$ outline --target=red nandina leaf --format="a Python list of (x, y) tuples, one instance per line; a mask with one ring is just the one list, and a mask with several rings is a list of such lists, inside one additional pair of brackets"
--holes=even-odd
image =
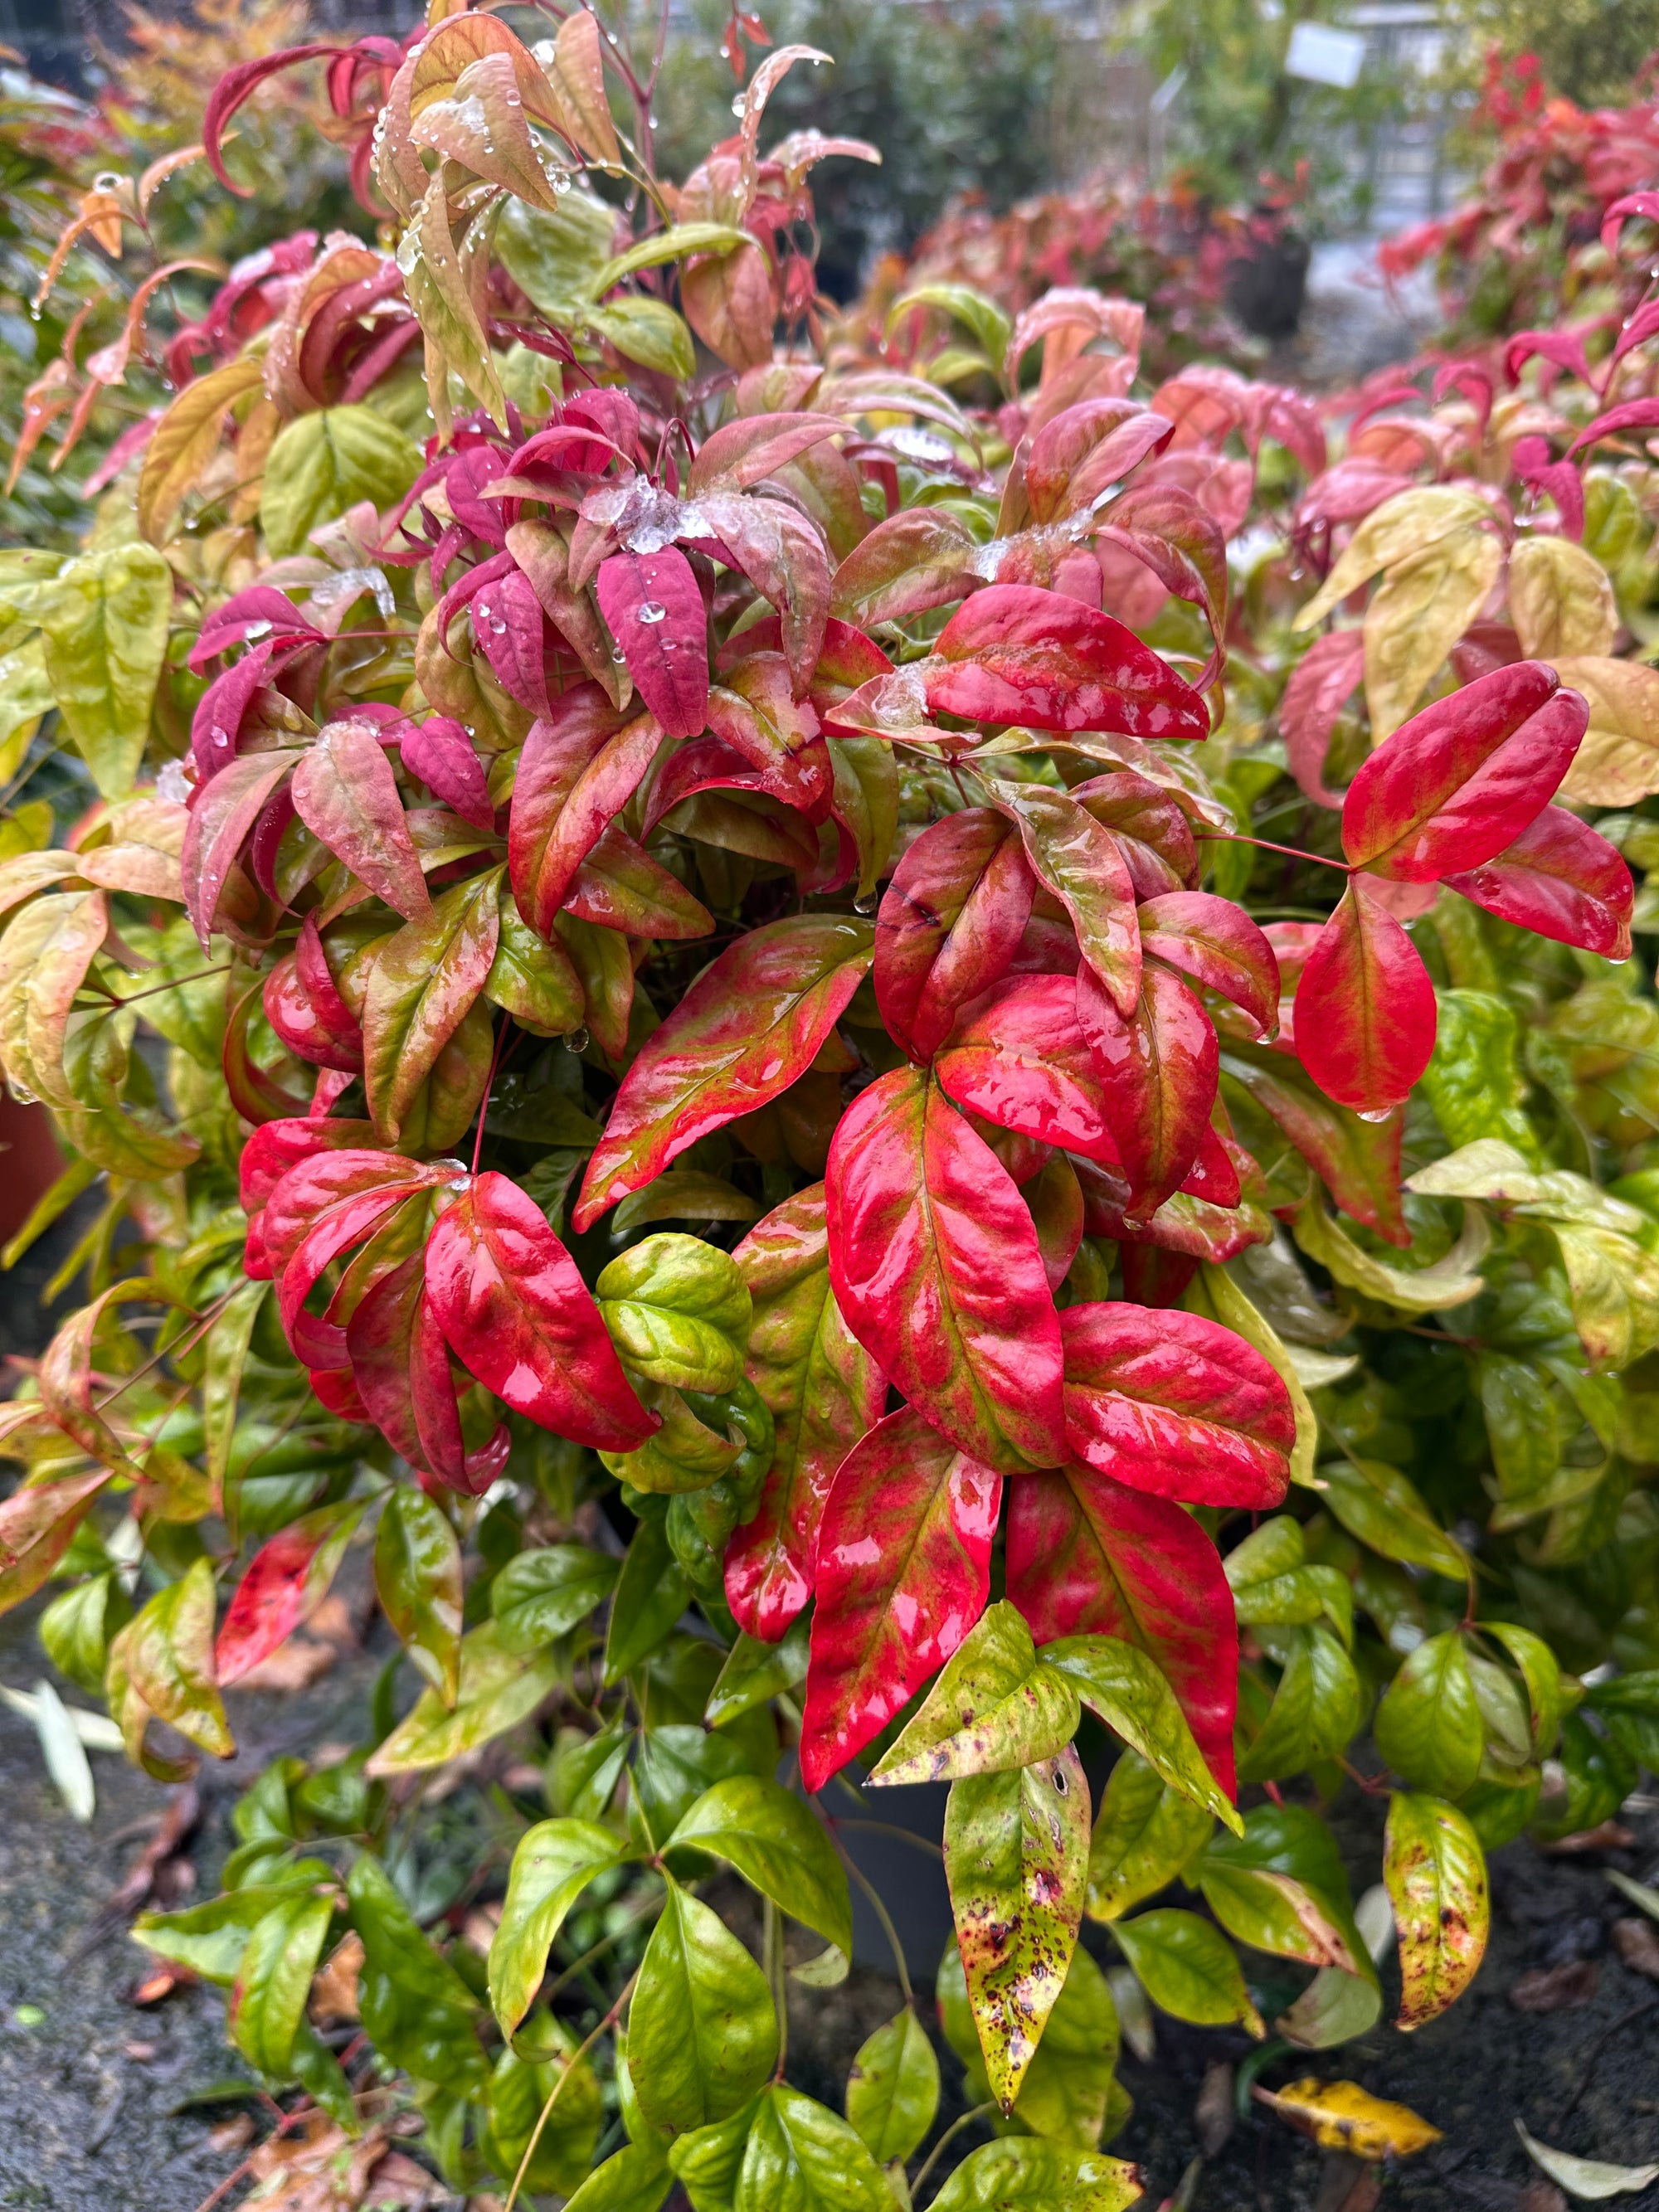
[(1262, 1033), (1272, 1033), (1279, 1022), (1279, 967), (1272, 943), (1255, 922), (1231, 901), (1201, 891), (1174, 891), (1144, 902), (1138, 911), (1142, 951), (1177, 968), (1238, 1006)]
[[(1239, 1165), (1212, 1120), (1207, 1124), (1191, 1170), (1180, 1188), (1181, 1194), (1201, 1199), (1223, 1209), (1237, 1208), (1243, 1193)], [(1225, 1109), (1218, 1105), (1216, 1111), (1224, 1117)]]
[(817, 526), (781, 500), (746, 498), (735, 494), (720, 494), (700, 499), (698, 510), (714, 533), (720, 557), (749, 578), (761, 595), (779, 611), (783, 651), (794, 689), (805, 696), (823, 643), (830, 606), (831, 577), (828, 551)]
[(1101, 517), (1100, 538), (1124, 545), (1152, 569), (1171, 593), (1202, 609), (1211, 627), (1215, 655), (1205, 674), (1206, 679), (1218, 669), (1227, 624), (1228, 583), (1225, 531), (1192, 493), (1174, 483), (1149, 483), (1132, 487), (1112, 503)]
[(1107, 1119), (1101, 1083), (1077, 1015), (1077, 987), (1070, 975), (1047, 975), (1006, 978), (983, 996), (958, 1024), (935, 1065), (939, 1083), (957, 1103), (997, 1126), (1115, 1167), (1119, 1155)]
[(1130, 1016), (1121, 1016), (1092, 972), (1080, 968), (1073, 988), (1077, 1017), (1092, 1058), (1103, 1110), (1133, 1192), (1134, 1215), (1149, 1215), (1185, 1181), (1208, 1127), (1218, 1082), (1219, 1047), (1213, 1026), (1200, 1001), (1172, 970), (1151, 959), (1143, 965), (1139, 1000)]
[(231, 1104), (240, 1117), (252, 1125), (288, 1118), (302, 1111), (307, 1103), (306, 1091), (294, 1089), (255, 1058), (248, 1035), (262, 988), (255, 983), (240, 996), (229, 1010), (221, 1048), (221, 1065)]
[(466, 1454), (451, 1370), (449, 1349), (426, 1287), (426, 1254), (422, 1249), (388, 1270), (362, 1297), (347, 1326), (347, 1344), (356, 1382), (367, 1413), (404, 1458), (447, 1487), (480, 1495), (500, 1472), (510, 1439), (501, 1424), (480, 1453)]
[(224, 168), (222, 149), (224, 129), (230, 118), (268, 76), (314, 58), (342, 56), (351, 52), (350, 46), (322, 42), (283, 48), (233, 65), (220, 76), (207, 102), (202, 127), (203, 148), (208, 165), (221, 185), (240, 196), (251, 196), (253, 187), (237, 185)]
[(890, 1032), (917, 1061), (928, 1061), (948, 1035), (960, 1007), (1003, 975), (1021, 942), (1036, 888), (1018, 833), (999, 813), (988, 809), (967, 809), (929, 825), (910, 845), (895, 870), (877, 915), (873, 982), (878, 1009)]
[(1236, 1790), (1232, 1733), (1237, 1705), (1237, 1663), (1235, 1606), (1216, 1548), (1196, 1521), (1179, 1505), (1127, 1487), (1086, 1466), (1075, 1463), (1013, 1484), (1006, 1532), (1007, 1596), (1024, 1615), (1039, 1645), (1073, 1635), (1104, 1633), (1136, 1644), (1155, 1660), (1169, 1680), (1207, 1764), (1230, 1796)]
[(1145, 456), (1165, 444), (1174, 433), (1174, 423), (1135, 401), (1121, 398), (1096, 398), (1062, 410), (1033, 434), (1024, 459), (1024, 483), (1032, 520), (1041, 525), (1090, 507), (1099, 495), (1124, 477)]
[(365, 1510), (363, 1504), (328, 1504), (302, 1516), (270, 1539), (254, 1557), (232, 1597), (216, 1643), (215, 1669), (221, 1687), (246, 1675), (272, 1653), (306, 1619), (326, 1594), (346, 1546)]
[(815, 708), (794, 697), (789, 666), (781, 653), (757, 651), (738, 660), (710, 691), (708, 713), (710, 730), (750, 766), (763, 772), (762, 787), (819, 823), (829, 817), (833, 774)]
[(926, 676), (927, 707), (973, 720), (1045, 729), (1120, 732), (1146, 738), (1205, 738), (1210, 721), (1200, 696), (1124, 625), (1074, 599), (1026, 585), (993, 586), (968, 599), (939, 635), (935, 661)]
[(866, 1744), (954, 1652), (982, 1613), (988, 1594), (990, 1553), (1000, 1510), (1002, 1478), (941, 1437), (913, 1407), (905, 1407), (875, 1426), (841, 1463), (825, 1506), (817, 1546), (816, 1595), (800, 1752), (803, 1784), (814, 1793)]
[(755, 1302), (746, 1364), (747, 1376), (774, 1415), (777, 1443), (757, 1511), (728, 1543), (725, 1565), (726, 1600), (741, 1628), (765, 1642), (778, 1642), (812, 1595), (813, 1565), (823, 1510), (837, 1468), (855, 1443), (880, 1419), (886, 1396), (886, 1380), (843, 1322), (830, 1287), (823, 1186), (820, 1182), (786, 1200), (751, 1230), (732, 1253)]
[(1579, 694), (1561, 689), (1554, 670), (1542, 661), (1523, 661), (1493, 671), (1413, 716), (1367, 757), (1347, 790), (1342, 813), (1342, 848), (1351, 863), (1395, 881), (1425, 883), (1479, 866), (1502, 852), (1534, 819), (1564, 778), (1588, 725), (1588, 707)]
[(373, 724), (366, 720), (343, 720), (327, 725), (295, 767), (292, 787), (295, 806), (301, 820), (362, 883), (408, 920), (421, 919), (430, 913), (431, 902), (392, 767)]
[(263, 1211), (277, 1183), (295, 1166), (325, 1152), (371, 1150), (374, 1142), (372, 1125), (366, 1120), (338, 1120), (294, 1117), (264, 1124), (255, 1130), (242, 1149), (239, 1166), (240, 1205), (250, 1218)]
[[(542, 937), (551, 937), (555, 915), (564, 907), (582, 866), (614, 825), (613, 859), (619, 864), (629, 857), (616, 818), (640, 784), (664, 740), (661, 726), (650, 714), (627, 717), (617, 712), (597, 684), (585, 683), (562, 695), (549, 715), (534, 722), (521, 750), (509, 817), (509, 868), (515, 899), (525, 919)], [(713, 927), (712, 917), (676, 884), (672, 886), (693, 927), (683, 933), (700, 934)], [(604, 860), (598, 864), (579, 911), (603, 892)], [(591, 912), (582, 917), (608, 927), (617, 926), (611, 913)], [(651, 885), (667, 873), (643, 854)]]
[(744, 415), (714, 431), (700, 447), (689, 471), (688, 489), (691, 495), (736, 491), (759, 483), (827, 437), (847, 434), (848, 425), (838, 416), (804, 412)]
[(650, 555), (617, 552), (601, 562), (594, 586), (599, 605), (639, 693), (666, 734), (674, 737), (695, 736), (705, 727), (708, 689), (706, 610), (695, 574), (684, 555), (670, 544)]
[(1072, 796), (1046, 786), (989, 779), (998, 806), (1019, 826), (1030, 866), (1042, 884), (1061, 902), (1074, 925), (1083, 960), (1093, 969), (1121, 1012), (1131, 1013), (1139, 998), (1141, 957), (1133, 883), (1115, 838)]
[(298, 972), (295, 955), (288, 955), (266, 975), (261, 996), (266, 1018), (289, 1050), (314, 1065), (349, 1074), (362, 1073), (362, 1061), (361, 1040), (355, 1045), (341, 1042), (331, 1025), (324, 1018)]
[(448, 717), (434, 715), (418, 726), (411, 726), (400, 740), (400, 754), (406, 769), (470, 824), (488, 833), (494, 830), (495, 811), (490, 799), (484, 769), (462, 725)]
[(476, 1179), (439, 1219), (427, 1249), (427, 1289), (444, 1336), (467, 1369), (514, 1411), (572, 1441), (602, 1449), (625, 1451), (639, 1446), (659, 1425), (659, 1417), (645, 1410), (629, 1384), (597, 1308), (570, 1256), (533, 1200), (501, 1174), (489, 1172)]
[(198, 791), (186, 827), (180, 865), (190, 917), (204, 948), (209, 943), (224, 884), (242, 847), (273, 792), (302, 756), (296, 750), (250, 754), (230, 763)]
[(363, 1019), (366, 1091), (371, 1117), (383, 1143), (407, 1142), (414, 1149), (436, 1149), (437, 1142), (455, 1142), (471, 1115), (444, 1117), (428, 1112), (412, 1113), (424, 1085), (437, 1077), (441, 1058), (481, 994), (499, 945), (499, 868), (448, 886), (424, 917), (406, 923), (380, 946), (368, 980)]
[[(880, 520), (843, 561), (833, 578), (831, 607), (842, 622), (865, 629), (878, 622), (900, 620), (963, 599), (983, 583), (976, 566), (980, 546), (964, 522), (947, 508), (913, 507)], [(860, 684), (884, 672), (872, 670), (859, 678)]]
[(1116, 839), (1138, 899), (1143, 901), (1197, 885), (1200, 872), (1198, 852), (1186, 813), (1171, 793), (1135, 772), (1127, 770), (1094, 778), (1073, 787), (1072, 796)]
[(1630, 957), (1634, 889), (1629, 869), (1617, 849), (1588, 824), (1565, 809), (1548, 805), (1512, 845), (1476, 870), (1449, 876), (1444, 882), (1486, 911), (1542, 935), (1618, 961)]
[(1335, 725), (1346, 703), (1364, 678), (1364, 630), (1357, 628), (1328, 632), (1316, 640), (1291, 676), (1280, 701), (1279, 719), (1291, 772), (1304, 795), (1320, 805), (1334, 808), (1342, 805), (1341, 794), (1328, 790), (1323, 781), (1326, 757)]
[(1202, 1505), (1268, 1510), (1285, 1498), (1295, 1435), (1295, 1419), (1284, 1383), (1265, 1358), (1231, 1331), (1207, 1319), (1185, 1312), (1153, 1314), (1139, 1305), (1104, 1302), (1074, 1305), (1061, 1315), (1067, 1426), (1073, 1449), (1093, 1468), (1138, 1490)]
[(1420, 956), (1403, 928), (1355, 877), (1310, 954), (1296, 993), (1297, 1054), (1310, 1075), (1328, 1097), (1361, 1114), (1379, 1114), (1403, 1103), (1432, 1054), (1437, 1018), (1433, 987)]
[(698, 1139), (769, 1103), (807, 1070), (854, 995), (872, 958), (870, 927), (856, 917), (824, 915), (793, 917), (749, 933), (713, 963), (641, 1049), (612, 1103), (605, 1135), (592, 1156), (571, 1219), (579, 1232), (629, 1192), (645, 1185)]
[(544, 610), (529, 577), (520, 568), (510, 566), (476, 593), (469, 605), (473, 634), (492, 672), (509, 696), (533, 714), (547, 714), (550, 710), (546, 668), (547, 625)]
[(565, 912), (589, 923), (618, 931), (628, 936), (683, 939), (705, 936), (714, 927), (713, 918), (697, 899), (615, 820), (606, 826), (572, 878), (565, 904)]
[(1054, 1464), (1065, 1454), (1060, 1330), (1031, 1218), (1006, 1169), (924, 1072), (901, 1068), (863, 1091), (839, 1123), (825, 1174), (831, 1285), (848, 1325), (896, 1386), (944, 1433), (976, 1457), (1006, 1472)]
[(298, 1164), (273, 1188), (260, 1221), (264, 1249), (277, 1282), (279, 1312), (290, 1345), (307, 1366), (330, 1370), (348, 1364), (345, 1331), (335, 1322), (319, 1320), (304, 1310), (307, 1299), (325, 1270), (342, 1255), (372, 1235), (404, 1199), (421, 1190), (434, 1188), (455, 1173), (453, 1163), (426, 1166), (385, 1152), (343, 1150), (318, 1155)]

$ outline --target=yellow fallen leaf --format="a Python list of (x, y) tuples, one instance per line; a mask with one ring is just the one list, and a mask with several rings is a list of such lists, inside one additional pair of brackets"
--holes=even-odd
[(1404, 2105), (1375, 2098), (1355, 2083), (1345, 2081), (1326, 2083), (1308, 2076), (1274, 2094), (1256, 2087), (1255, 2097), (1325, 2149), (1345, 2152), (1370, 2161), (1413, 2156), (1443, 2138), (1443, 2134)]

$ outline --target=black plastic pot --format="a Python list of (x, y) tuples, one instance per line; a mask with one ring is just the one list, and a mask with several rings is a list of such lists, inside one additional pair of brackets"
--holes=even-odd
[(1272, 342), (1285, 339), (1296, 333), (1305, 300), (1310, 249), (1306, 239), (1289, 230), (1274, 238), (1253, 240), (1245, 251), (1227, 263), (1223, 283), (1228, 312), (1250, 333)]

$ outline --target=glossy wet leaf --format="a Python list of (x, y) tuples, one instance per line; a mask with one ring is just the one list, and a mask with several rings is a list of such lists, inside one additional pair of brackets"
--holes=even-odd
[(847, 2118), (880, 2164), (910, 2159), (932, 2128), (939, 2101), (939, 2069), (933, 2043), (909, 2007), (874, 2031), (863, 2043), (853, 2062), (846, 2092)]
[(1490, 861), (1527, 828), (1561, 783), (1585, 730), (1585, 707), (1577, 694), (1561, 689), (1554, 671), (1541, 660), (1527, 660), (1486, 674), (1413, 717), (1370, 754), (1351, 784), (1342, 808), (1343, 848), (1351, 863), (1397, 881), (1425, 882)]
[(1068, 1680), (1039, 1664), (1029, 1627), (1015, 1607), (1001, 1601), (988, 1608), (940, 1672), (921, 1707), (871, 1774), (872, 1782), (892, 1784), (956, 1779), (969, 1774), (1011, 1771), (1059, 1755), (1075, 1733), (1079, 1711), (1077, 1692)]
[(1070, 1307), (1062, 1317), (1067, 1431), (1073, 1450), (1099, 1471), (1135, 1488), (1210, 1505), (1270, 1507), (1283, 1499), (1295, 1437), (1294, 1416), (1284, 1383), (1266, 1359), (1231, 1331), (1198, 1315), (1102, 1301)]
[(268, 2077), (281, 2082), (289, 2077), (295, 2033), (301, 2025), (313, 1976), (318, 1965), (335, 1906), (328, 1896), (304, 1893), (275, 1906), (250, 1929), (226, 2015), (231, 2039), (245, 2058)]
[(1137, 2167), (1101, 2154), (1044, 2141), (1015, 2137), (975, 2148), (950, 2173), (929, 2212), (1050, 2212), (1050, 2208), (1064, 2205), (1068, 2212), (1123, 2212), (1144, 2195)]
[(618, 1560), (581, 1545), (560, 1544), (519, 1553), (506, 1563), (490, 1582), (490, 1607), (503, 1648), (516, 1651), (532, 1651), (560, 1638), (586, 1619), (614, 1589), (619, 1571)]
[(599, 1447), (624, 1451), (644, 1441), (656, 1425), (626, 1382), (600, 1315), (567, 1252), (533, 1201), (503, 1176), (490, 1172), (477, 1178), (439, 1220), (428, 1247), (425, 1279), (437, 1317), (452, 1348), (472, 1372), (509, 1406), (554, 1432)]
[(493, 1620), (469, 1632), (460, 1645), (459, 1686), (453, 1707), (447, 1706), (439, 1689), (423, 1689), (413, 1708), (372, 1754), (368, 1771), (383, 1777), (435, 1767), (489, 1741), (528, 1717), (559, 1683), (560, 1660), (553, 1653), (521, 1654), (505, 1649)]
[(635, 1058), (613, 1102), (604, 1139), (593, 1155), (572, 1218), (583, 1230), (617, 1200), (644, 1185), (698, 1139), (768, 1103), (806, 1071), (854, 994), (872, 957), (870, 927), (857, 917), (802, 915), (749, 933), (705, 970)]
[(1197, 693), (1123, 625), (1082, 603), (1024, 585), (997, 585), (969, 598), (939, 636), (936, 650), (945, 665), (927, 679), (929, 707), (975, 720), (1018, 724), (1036, 729), (1117, 731), (1147, 738), (1202, 738), (1208, 734), (1208, 716)]
[(1133, 1194), (1135, 1216), (1148, 1215), (1185, 1183), (1209, 1128), (1218, 1077), (1219, 1049), (1215, 1030), (1199, 1000), (1173, 969), (1154, 961), (1143, 963), (1138, 1000), (1127, 1017), (1114, 1006), (1095, 978), (1079, 973), (1076, 987), (1076, 1012), (1099, 1081), (1103, 1110)]
[(920, 1060), (930, 1060), (949, 1033), (961, 1006), (999, 979), (1017, 951), (1030, 914), (1035, 886), (1017, 826), (990, 809), (966, 809), (929, 826), (909, 845), (895, 870), (877, 915), (873, 981), (878, 1007), (891, 1033)]
[(1213, 1924), (1178, 1908), (1164, 1907), (1111, 1923), (1112, 1931), (1135, 1974), (1156, 2006), (1176, 2018), (1203, 2025), (1222, 2026), (1241, 2023), (1259, 2039), (1266, 2028), (1249, 1994), (1235, 1953)]
[(1395, 2026), (1412, 2030), (1437, 2017), (1456, 2000), (1478, 1971), (1486, 1945), (1490, 1910), (1486, 1862), (1478, 1838), (1462, 1812), (1434, 1797), (1399, 1794), (1391, 1796), (1384, 1845), (1383, 1871), (1398, 1931), (1403, 1996)]
[(143, 1736), (144, 1711), (133, 1711), (133, 1700), (215, 1756), (231, 1757), (235, 1749), (214, 1670), (215, 1587), (209, 1561), (199, 1558), (179, 1579), (158, 1590), (112, 1642), (110, 1655), (110, 1699), (131, 1746)]
[(816, 1790), (864, 1746), (956, 1650), (984, 1610), (1002, 1478), (957, 1449), (909, 1407), (884, 1419), (843, 1461), (830, 1493), (818, 1536), (814, 1611), (802, 1741), (802, 1776), (808, 1790)]
[(1352, 882), (1308, 958), (1297, 993), (1297, 1050), (1318, 1086), (1339, 1103), (1363, 1114), (1382, 1113), (1403, 1101), (1429, 1061), (1435, 1042), (1436, 1009), (1433, 988), (1420, 956), (1402, 927), (1358, 878)]
[[(404, 1125), (443, 1051), (483, 989), (496, 955), (499, 936), (495, 876), (489, 873), (441, 891), (428, 915), (408, 923), (380, 947), (371, 971), (363, 1017), (366, 1083), (370, 1113), (381, 1143), (394, 1146), (404, 1138)], [(423, 1128), (413, 1141), (429, 1142)]]
[(524, 1835), (514, 1850), (505, 1900), (489, 1954), (490, 2002), (505, 2035), (513, 2037), (529, 2012), (543, 1979), (549, 1953), (568, 1912), (587, 1883), (621, 1863), (628, 1855), (627, 1845), (615, 1832), (589, 1820), (568, 1818), (539, 1822)]
[(850, 1954), (852, 1936), (851, 1909), (846, 1875), (823, 1826), (802, 1801), (771, 1781), (757, 1776), (735, 1775), (716, 1782), (683, 1816), (668, 1841), (672, 1846), (693, 1845), (723, 1858), (778, 1907)]
[(1206, 1812), (1236, 1827), (1239, 1816), (1206, 1766), (1185, 1717), (1164, 1675), (1146, 1651), (1110, 1635), (1087, 1634), (1047, 1644), (1040, 1653), (1040, 1674), (1061, 1680), (1091, 1711), (1155, 1769), (1162, 1779)]
[(215, 1665), (220, 1684), (230, 1683), (263, 1662), (323, 1600), (365, 1510), (362, 1503), (324, 1506), (300, 1517), (274, 1536), (256, 1554), (232, 1595), (216, 1639)]
[(651, 2125), (678, 2133), (721, 2120), (738, 2112), (771, 2072), (778, 2051), (778, 2027), (770, 1989), (758, 1966), (711, 1909), (671, 1881), (641, 1966), (629, 2014), (629, 2063), (641, 2111)]
[(605, 1653), (604, 1674), (607, 1685), (618, 1681), (664, 1641), (690, 1602), (692, 1586), (671, 1549), (662, 1521), (653, 1519), (640, 1522), (629, 1543), (612, 1601)]
[(432, 905), (392, 769), (372, 725), (347, 719), (327, 725), (295, 766), (292, 787), (295, 807), (304, 823), (370, 890), (410, 921), (422, 921), (430, 914)]
[(781, 2083), (772, 2086), (760, 2099), (750, 2126), (732, 2203), (734, 2212), (887, 2212), (893, 2201), (889, 2185), (868, 2146), (856, 2130), (823, 2105)]
[(699, 1238), (677, 1233), (649, 1237), (608, 1264), (594, 1285), (602, 1317), (626, 1366), (653, 1382), (715, 1395), (731, 1390), (741, 1378), (752, 1314), (752, 1298), (733, 1258)]
[(40, 615), (46, 675), (68, 735), (104, 797), (117, 799), (131, 790), (144, 750), (156, 684), (164, 661), (174, 583), (167, 562), (151, 545), (135, 543), (83, 553), (61, 568), (46, 596)]
[(1318, 1471), (1330, 1510), (1351, 1533), (1389, 1559), (1423, 1567), (1460, 1582), (1467, 1572), (1467, 1558), (1454, 1539), (1441, 1528), (1419, 1491), (1402, 1470), (1381, 1461), (1362, 1458), (1354, 1462), (1332, 1461)]
[(1005, 2112), (1012, 2109), (1064, 1983), (1080, 1923), (1088, 1858), (1089, 1812), (1087, 1784), (1074, 1749), (1012, 1772), (975, 1775), (953, 1783), (945, 1820), (945, 1869), (967, 1984), (992, 2090)]
[(1030, 1217), (1005, 1169), (923, 1073), (898, 1069), (866, 1088), (842, 1119), (831, 1147), (826, 1180), (830, 1284), (847, 1324), (887, 1376), (930, 1420), (975, 1456), (1003, 1470), (1054, 1464), (1065, 1454), (1059, 1326)]
[(1133, 884), (1126, 863), (1112, 835), (1071, 795), (1040, 784), (1019, 784), (993, 778), (992, 789), (1000, 808), (1019, 829), (1031, 872), (1065, 908), (1074, 927), (1082, 956), (1121, 1014), (1129, 1015), (1137, 1005), (1140, 988), (1141, 951)]
[(1373, 1729), (1379, 1753), (1408, 1783), (1435, 1795), (1455, 1798), (1474, 1784), (1480, 1767), (1484, 1735), (1481, 1716), (1462, 1635), (1455, 1629), (1426, 1639), (1409, 1653), (1378, 1706)]

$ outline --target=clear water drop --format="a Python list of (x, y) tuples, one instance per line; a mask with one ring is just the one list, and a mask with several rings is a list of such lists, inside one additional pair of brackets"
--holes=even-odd
[(574, 180), (568, 171), (561, 170), (555, 173), (551, 180), (555, 193), (562, 194), (568, 191), (572, 187)]
[(618, 665), (625, 664), (626, 656), (623, 648), (619, 645), (612, 647), (611, 657), (613, 663)]
[(732, 114), (740, 120), (745, 118), (747, 109), (747, 100), (745, 94), (740, 93), (733, 98), (731, 106)]
[(649, 600), (642, 603), (636, 611), (636, 621), (647, 625), (659, 624), (666, 618), (667, 610), (661, 603)]
[(856, 898), (853, 901), (854, 913), (866, 916), (872, 915), (877, 912), (879, 903), (878, 895), (873, 894)]
[(589, 1042), (589, 1030), (583, 1025), (566, 1034), (562, 1039), (566, 1050), (578, 1054), (586, 1050)]

